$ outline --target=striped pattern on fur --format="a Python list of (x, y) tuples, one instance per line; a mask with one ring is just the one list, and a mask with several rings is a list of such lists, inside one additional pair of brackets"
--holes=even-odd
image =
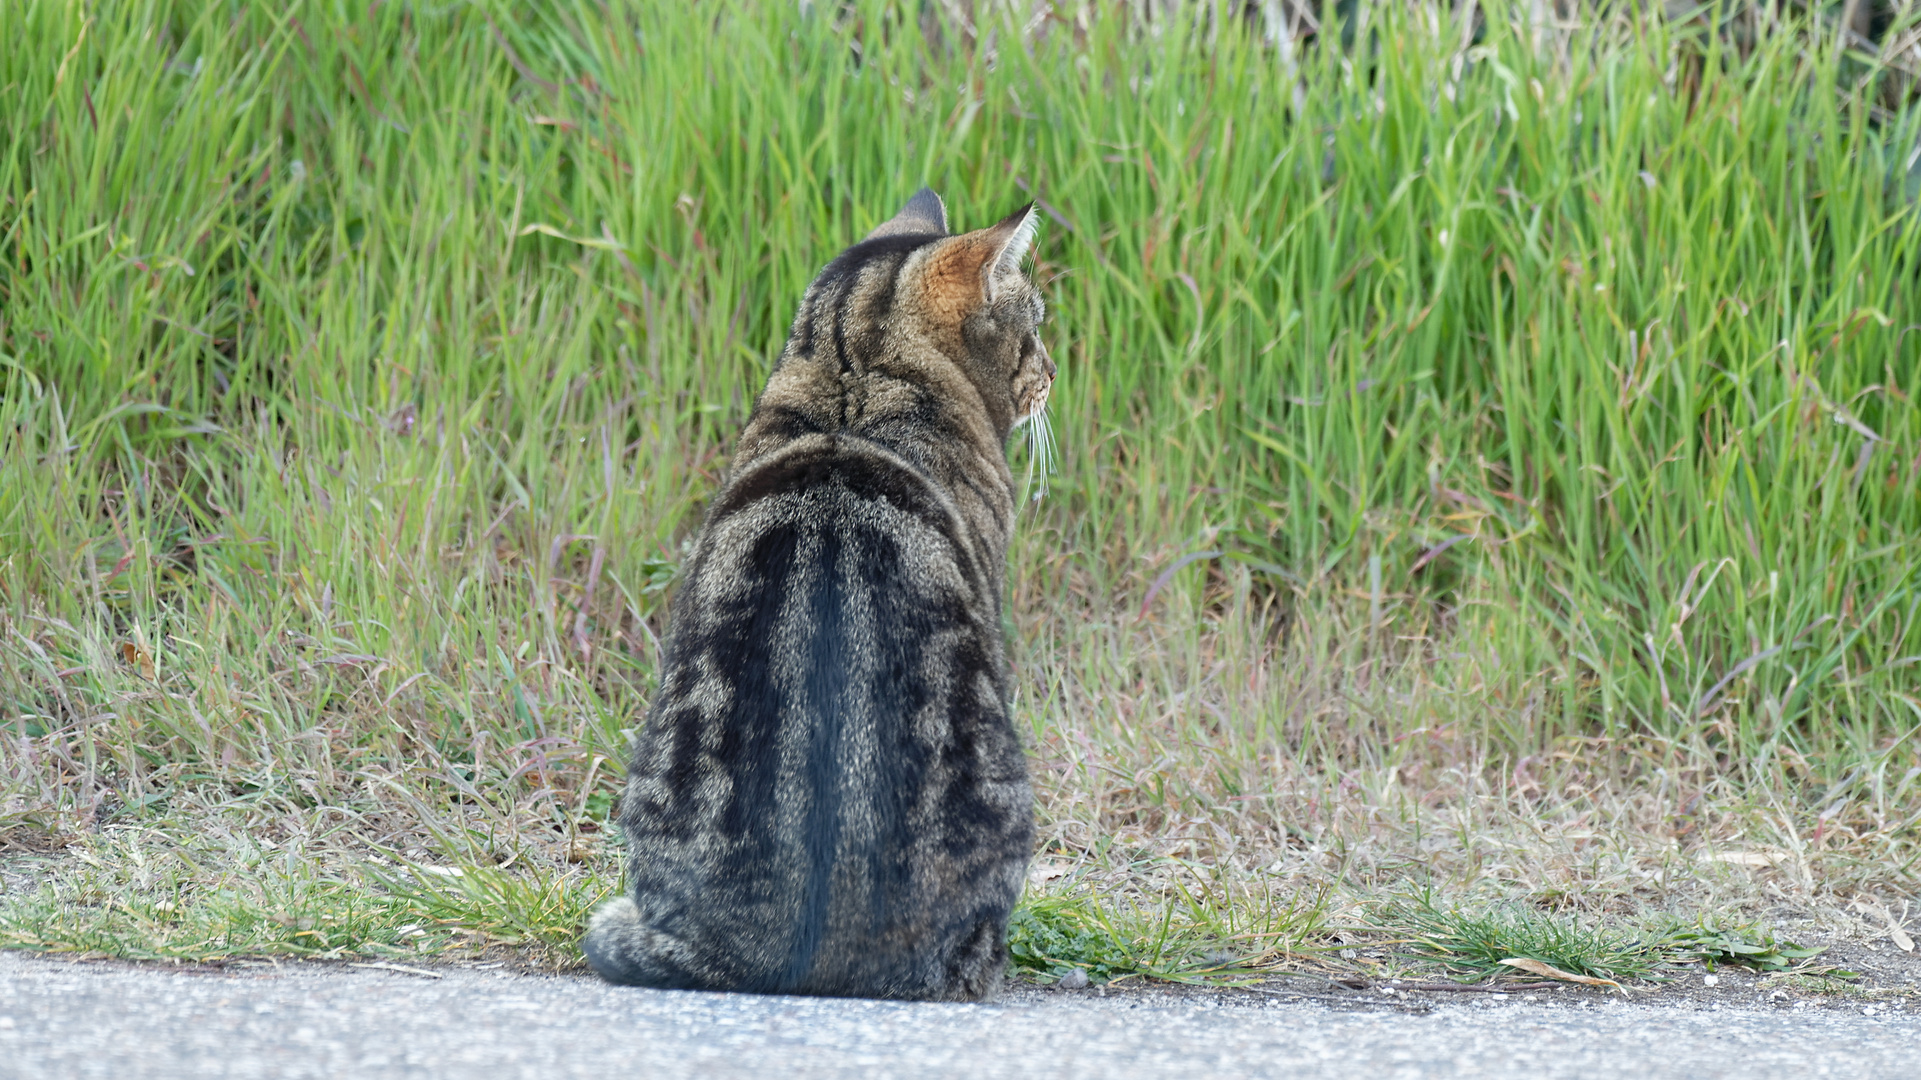
[(971, 1001), (994, 996), (1006, 962), (1005, 923), (1021, 886), (1032, 843), (1032, 797), (1022, 750), (1006, 709), (1009, 693), (1001, 620), (1005, 554), (1014, 515), (1014, 486), (1003, 449), (1012, 429), (1042, 412), (1055, 371), (1036, 330), (1044, 312), (1037, 289), (1018, 270), (1035, 233), (1032, 207), (981, 231), (949, 236), (940, 199), (924, 189), (899, 214), (828, 264), (806, 291), (783, 353), (738, 442), (729, 480), (715, 500), (676, 596), (658, 698), (636, 744), (620, 814), (629, 849), (628, 894), (597, 911), (582, 946), (595, 970), (613, 982), (659, 987)]

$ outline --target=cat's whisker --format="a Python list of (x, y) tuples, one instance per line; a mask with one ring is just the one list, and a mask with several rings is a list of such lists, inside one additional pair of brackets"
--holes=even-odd
[(1049, 477), (1056, 471), (1058, 450), (1044, 398), (1042, 404), (1023, 419), (1022, 424), (1027, 453), (1027, 466), (1024, 488), (1030, 493), (1025, 501), (1038, 504), (1049, 490)]

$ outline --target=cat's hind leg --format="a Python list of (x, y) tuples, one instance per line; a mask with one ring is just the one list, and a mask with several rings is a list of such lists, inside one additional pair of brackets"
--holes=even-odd
[(1006, 916), (981, 920), (960, 940), (946, 958), (943, 985), (935, 997), (940, 1000), (985, 1002), (996, 999), (1001, 989), (1008, 958), (1006, 942)]
[(601, 906), (592, 917), (581, 947), (592, 969), (607, 981), (615, 984), (662, 988), (685, 988), (691, 983), (685, 968), (674, 960), (673, 954), (683, 951), (677, 940), (647, 924), (643, 919), (639, 908), (631, 898), (621, 897)]

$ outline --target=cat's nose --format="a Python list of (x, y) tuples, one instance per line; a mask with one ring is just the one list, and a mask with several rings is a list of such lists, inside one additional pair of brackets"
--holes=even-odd
[(1045, 346), (1036, 336), (1036, 342), (1043, 372), (1045, 376), (1050, 382), (1055, 378), (1057, 371), (1056, 365), (1051, 361), (1051, 356)]

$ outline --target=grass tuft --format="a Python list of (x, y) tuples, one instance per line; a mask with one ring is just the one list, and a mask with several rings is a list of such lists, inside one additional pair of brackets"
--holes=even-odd
[(1138, 976), (1181, 982), (1229, 983), (1284, 961), (1318, 936), (1323, 916), (1321, 896), (1279, 900), (1272, 895), (1235, 897), (1219, 890), (1175, 886), (1168, 896), (1121, 898), (1090, 888), (1061, 892), (1031, 892), (1014, 911), (1008, 931), (1009, 962), (1014, 972), (1054, 980), (1077, 968), (1097, 984)]
[(369, 874), (390, 897), (409, 906), (433, 925), (473, 932), (488, 942), (545, 954), (571, 966), (581, 962), (578, 941), (590, 911), (613, 893), (617, 882), (608, 878), (577, 873), (555, 873), (543, 869), (515, 872), (492, 865), (471, 864), (447, 867), (410, 867), (403, 875), (375, 871)]
[(1435, 960), (1471, 981), (1515, 973), (1502, 962), (1518, 958), (1538, 961), (1577, 975), (1612, 980), (1644, 977), (1654, 972), (1662, 958), (1649, 941), (1622, 932), (1586, 926), (1573, 917), (1550, 914), (1523, 905), (1508, 903), (1473, 908), (1438, 903), (1431, 894), (1422, 893), (1380, 905), (1370, 915), (1377, 928), (1407, 939), (1418, 954)]
[(1740, 966), (1759, 972), (1778, 973), (1802, 968), (1825, 949), (1805, 948), (1777, 938), (1772, 930), (1754, 923), (1735, 923), (1706, 916), (1689, 925), (1670, 918), (1654, 920), (1638, 931), (1591, 925), (1574, 916), (1549, 913), (1520, 903), (1444, 904), (1426, 891), (1376, 904), (1369, 913), (1369, 924), (1413, 947), (1415, 955), (1438, 962), (1469, 982), (1516, 973), (1505, 962), (1514, 959), (1535, 960), (1572, 974), (1607, 980), (1659, 979), (1679, 965), (1694, 964)]

